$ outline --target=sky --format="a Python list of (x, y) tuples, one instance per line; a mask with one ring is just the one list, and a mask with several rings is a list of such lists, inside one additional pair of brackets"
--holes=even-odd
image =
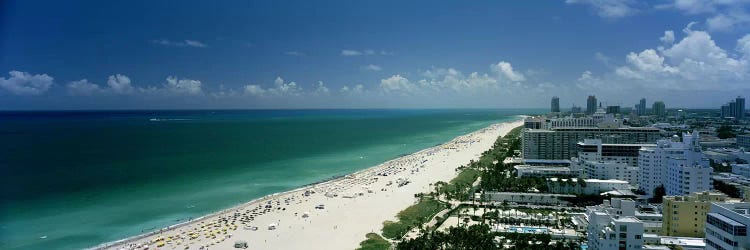
[(596, 95), (603, 105), (634, 106), (640, 98), (664, 101), (668, 108), (717, 108), (739, 95), (750, 96), (750, 0), (674, 0), (652, 1), (618, 0), (506, 1), (195, 1), (74, 1), (0, 0), (0, 110), (113, 109), (273, 109), (340, 108), (548, 108), (551, 96), (559, 96), (562, 109), (585, 105), (587, 95)]

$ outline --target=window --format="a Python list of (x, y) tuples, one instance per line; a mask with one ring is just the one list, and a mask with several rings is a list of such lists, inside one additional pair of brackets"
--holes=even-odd
[(627, 232), (627, 226), (625, 225), (620, 225), (619, 227), (619, 231), (623, 232)]

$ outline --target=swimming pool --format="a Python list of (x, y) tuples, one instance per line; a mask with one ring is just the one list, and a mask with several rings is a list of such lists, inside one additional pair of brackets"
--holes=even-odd
[(549, 233), (549, 229), (545, 228), (533, 227), (523, 227), (511, 226), (513, 227), (509, 227), (507, 231), (509, 232), (528, 233)]

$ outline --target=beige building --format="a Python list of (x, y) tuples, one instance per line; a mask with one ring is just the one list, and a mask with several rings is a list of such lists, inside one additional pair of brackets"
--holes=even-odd
[(711, 202), (723, 202), (727, 200), (728, 196), (720, 192), (712, 191), (706, 191), (702, 192), (696, 192), (687, 196), (665, 196), (662, 203), (663, 209), (662, 234), (669, 236), (694, 237), (704, 237), (705, 233), (705, 229), (706, 216), (711, 206)]

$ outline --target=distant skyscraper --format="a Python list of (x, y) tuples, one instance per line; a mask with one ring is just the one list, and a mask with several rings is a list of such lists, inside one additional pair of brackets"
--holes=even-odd
[(557, 96), (553, 96), (551, 100), (551, 112), (560, 112), (559, 98)]
[(735, 116), (733, 116), (737, 119), (744, 119), (745, 117), (745, 100), (743, 97), (739, 96), (735, 99), (736, 107), (735, 112)]
[(646, 115), (646, 100), (647, 99), (643, 98), (642, 99), (641, 98), (638, 106), (637, 104), (637, 114), (640, 115)]
[(732, 100), (734, 101), (730, 101), (728, 105), (729, 107), (729, 117), (735, 117), (736, 119), (736, 114), (737, 108), (736, 101)]
[(586, 114), (592, 114), (596, 112), (597, 108), (597, 101), (596, 96), (592, 95), (589, 95), (587, 101)]
[(664, 102), (660, 101), (655, 101), (652, 107), (652, 111), (654, 115), (661, 117), (666, 115), (666, 110)]
[(726, 104), (721, 106), (721, 118), (724, 118), (731, 117), (731, 113), (729, 104)]

